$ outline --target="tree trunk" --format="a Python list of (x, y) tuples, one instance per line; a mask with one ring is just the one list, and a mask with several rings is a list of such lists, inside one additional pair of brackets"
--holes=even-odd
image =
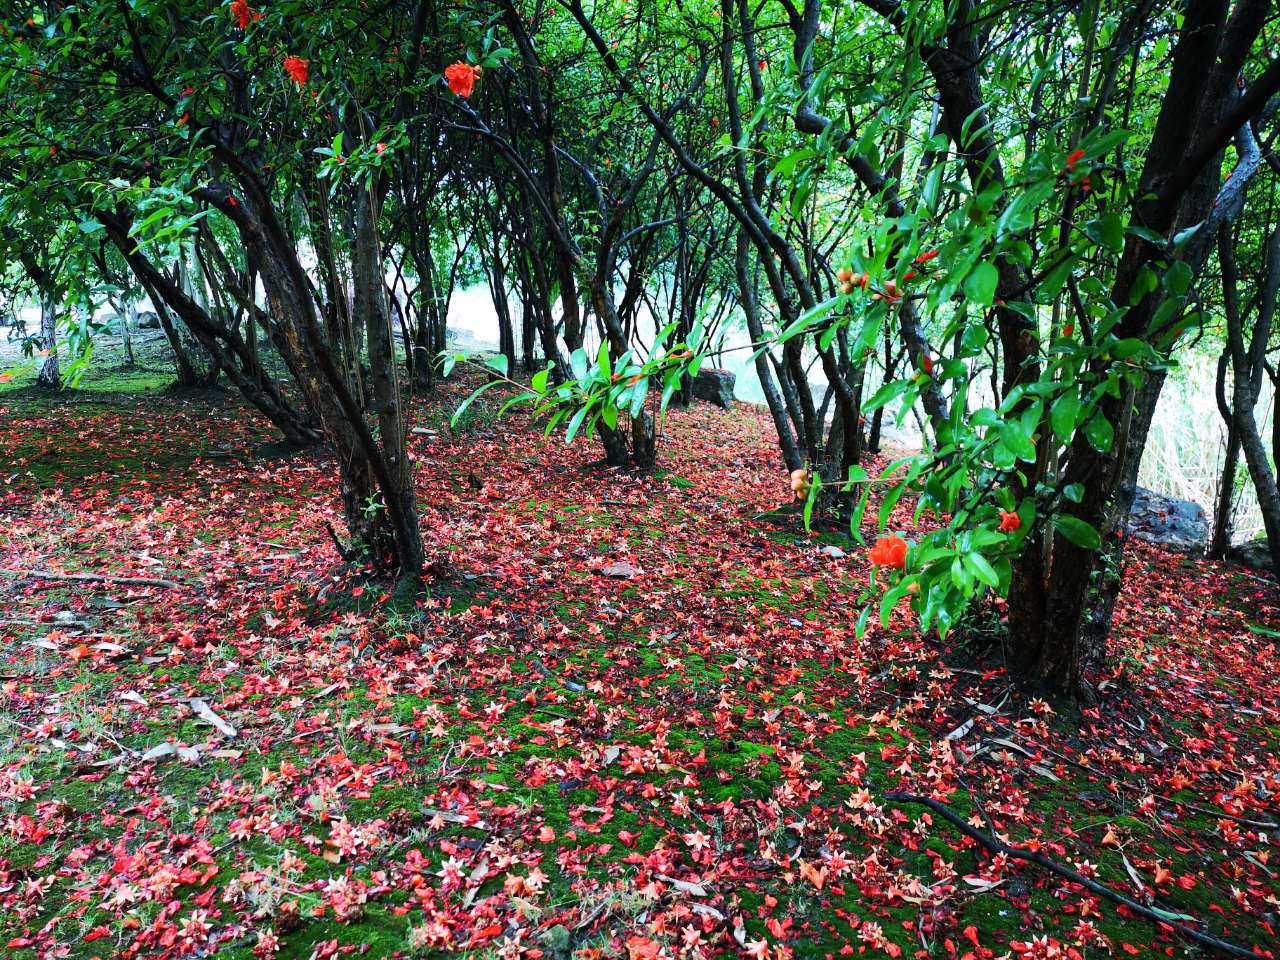
[(1224, 560), (1231, 544), (1232, 522), (1235, 500), (1235, 484), (1241, 449), (1231, 410), (1226, 398), (1225, 385), (1226, 375), (1230, 361), (1230, 347), (1223, 349), (1218, 361), (1215, 388), (1217, 405), (1227, 431), (1223, 465), (1216, 495), (1211, 534), (1206, 554), (1211, 559)]
[[(804, 460), (789, 421), (786, 405), (772, 374), (767, 350), (762, 347), (757, 352), (754, 363), (767, 406), (774, 423), (781, 455), (788, 470), (793, 471), (804, 467)], [(750, 337), (753, 343), (763, 343), (765, 335), (759, 312), (754, 281), (749, 268), (749, 239), (740, 228), (737, 232), (735, 264), (740, 299)]]
[(41, 295), (41, 309), (40, 344), (44, 357), (37, 374), (37, 385), (43, 389), (58, 390), (62, 385), (57, 349), (56, 304), (46, 295)]
[(134, 301), (127, 299), (121, 302), (118, 314), (120, 318), (122, 346), (126, 357), (126, 362), (129, 367), (136, 366), (136, 360), (133, 348), (132, 329), (136, 324), (137, 316), (137, 306)]
[[(1102, 398), (1098, 412), (1112, 424), (1117, 439), (1110, 449), (1100, 452), (1079, 432), (1070, 445), (1060, 485), (1079, 484), (1084, 495), (1069, 511), (1101, 533), (1102, 549), (1092, 550), (1055, 537), (1052, 563), (1042, 578), (1034, 564), (1022, 564), (1015, 572), (1015, 581), (1010, 592), (1021, 597), (1041, 588), (1046, 593), (1043, 622), (1010, 622), (1011, 660), (1029, 665), (1028, 675), (1057, 691), (1092, 696), (1081, 676), (1085, 662), (1098, 655), (1109, 629), (1120, 584), (1124, 541), (1118, 531), (1133, 502), (1138, 467), (1165, 374), (1158, 369), (1146, 371), (1139, 386)], [(1219, 111), (1229, 101), (1240, 62), (1260, 29), (1267, 5), (1256, 0), (1239, 4), (1230, 21), (1224, 25), (1225, 5), (1215, 0), (1190, 0), (1175, 49), (1173, 67), (1135, 195), (1131, 224), (1162, 237), (1212, 217), (1229, 219), (1243, 198), (1242, 190), (1256, 166), (1244, 167), (1218, 189), (1222, 152), (1203, 156), (1218, 143), (1201, 143), (1201, 131), (1217, 132)], [(1135, 299), (1130, 296), (1138, 277), (1165, 257), (1164, 250), (1135, 233), (1127, 238), (1111, 287), (1110, 302), (1128, 307), (1115, 332), (1118, 337), (1143, 339), (1160, 351), (1171, 351), (1174, 343), (1158, 341), (1163, 332), (1150, 329), (1153, 316), (1164, 294), (1157, 290)], [(1203, 264), (1203, 249), (1183, 253), (1194, 275)], [(1099, 360), (1089, 372), (1098, 378), (1106, 374), (1108, 361)], [(1187, 157), (1203, 158), (1203, 168), (1189, 171)], [(1216, 226), (1203, 226), (1199, 233), (1216, 232)]]
[[(365, 318), (365, 335), (371, 372), (373, 410), (378, 429), (379, 452), (370, 451), (367, 460), (381, 454), (379, 485), (386, 517), (392, 539), (396, 563), (402, 575), (420, 577), (425, 565), (406, 439), (407, 435), (406, 410), (399, 380), (399, 367), (395, 354), (395, 338), (388, 310), (382, 260), (377, 234), (376, 201), (371, 191), (363, 190), (358, 200), (357, 233), (353, 256), (356, 314)], [(373, 543), (381, 543), (383, 531), (369, 529), (367, 533)]]
[(1270, 549), (1274, 575), (1280, 581), (1280, 491), (1275, 468), (1271, 463), (1254, 414), (1261, 387), (1263, 366), (1280, 290), (1280, 228), (1272, 233), (1266, 246), (1266, 262), (1258, 311), (1250, 342), (1246, 345), (1242, 329), (1243, 323), (1235, 283), (1234, 256), (1230, 234), (1225, 225), (1220, 232), (1219, 255), (1223, 263), (1223, 287), (1228, 346), (1231, 356), (1233, 375), (1232, 410), (1233, 422), (1257, 496)]

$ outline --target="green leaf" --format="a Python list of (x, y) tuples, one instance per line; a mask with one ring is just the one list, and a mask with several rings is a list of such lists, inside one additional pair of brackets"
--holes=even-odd
[(989, 306), (993, 301), (999, 279), (997, 269), (993, 264), (984, 261), (976, 266), (965, 278), (963, 285), (965, 296), (973, 303), (980, 306)]
[(1090, 221), (1084, 225), (1085, 234), (1100, 245), (1115, 253), (1123, 251), (1125, 231), (1123, 222), (1115, 212), (1109, 212), (1099, 219)]
[(904, 579), (894, 587), (886, 592), (880, 603), (880, 618), (882, 624), (887, 630), (893, 610), (902, 597), (907, 595), (914, 578)]
[(905, 379), (891, 381), (881, 386), (866, 402), (863, 406), (863, 413), (870, 413), (886, 405), (901, 396), (910, 386), (910, 381)]
[(632, 399), (629, 410), (630, 416), (635, 417), (639, 416), (642, 411), (649, 387), (649, 378), (647, 377), (641, 377), (633, 387)]
[(1054, 519), (1054, 526), (1067, 540), (1077, 546), (1087, 550), (1098, 550), (1101, 545), (1101, 537), (1092, 525), (1076, 517), (1065, 514), (1059, 514)]
[(570, 421), (566, 431), (565, 443), (568, 445), (572, 443), (590, 409), (591, 404), (587, 403), (576, 411)]
[(1147, 346), (1144, 341), (1136, 338), (1127, 338), (1116, 341), (1108, 350), (1115, 359), (1127, 360), (1146, 350)]
[(1018, 459), (1029, 462), (1034, 462), (1036, 458), (1036, 450), (1029, 431), (1023, 420), (1006, 419), (1000, 423), (999, 432), (1001, 441)]
[(1068, 443), (1074, 434), (1080, 409), (1080, 400), (1077, 387), (1073, 384), (1061, 395), (1054, 402), (1050, 410), (1050, 422), (1054, 433), (1062, 443)]
[(588, 383), (589, 363), (586, 353), (582, 348), (577, 348), (572, 353), (570, 357), (570, 364), (571, 370), (575, 378), (585, 389)]
[(934, 214), (937, 210), (943, 171), (943, 167), (939, 164), (934, 166), (930, 171), (926, 179), (922, 192), (922, 201), (930, 214)]
[(497, 371), (505, 377), (508, 372), (508, 357), (504, 354), (498, 354), (486, 362), (486, 365)]
[(1133, 306), (1142, 301), (1145, 296), (1155, 290), (1159, 284), (1159, 279), (1149, 265), (1144, 265), (1140, 270), (1131, 287), (1129, 295), (1129, 305)]
[(819, 491), (822, 485), (821, 477), (815, 472), (811, 472), (808, 492), (803, 509), (803, 523), (806, 530), (810, 530), (812, 512), (816, 503)]
[(1100, 452), (1105, 453), (1110, 450), (1114, 440), (1114, 430), (1110, 422), (1100, 412), (1096, 412), (1086, 424), (1084, 430), (1086, 437), (1094, 448)]
[(994, 589), (999, 588), (1000, 579), (999, 574), (982, 553), (964, 553), (963, 558), (964, 564), (977, 579)]
[(1193, 271), (1185, 261), (1177, 260), (1170, 266), (1164, 278), (1164, 286), (1172, 297), (1183, 297), (1187, 292), (1193, 278)]
[(472, 404), (477, 399), (488, 390), (502, 382), (503, 381), (490, 381), (477, 389), (461, 403), (452, 416), (450, 422), (451, 427), (456, 427), (459, 420), (463, 414)]

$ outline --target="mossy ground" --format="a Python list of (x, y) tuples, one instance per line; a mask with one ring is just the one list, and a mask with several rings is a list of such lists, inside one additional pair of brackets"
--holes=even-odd
[[(999, 870), (946, 825), (882, 801), (892, 788), (933, 784), (957, 813), (1070, 862), (1092, 861), (1102, 882), (1131, 893), (1134, 880), (1103, 832), (1122, 835), (1126, 860), (1148, 880), (1156, 863), (1195, 885), (1148, 884), (1162, 908), (1196, 917), (1244, 944), (1275, 944), (1275, 868), (1254, 868), (1270, 840), (1227, 841), (1219, 819), (1175, 804), (1221, 801), (1200, 775), (1151, 813), (1141, 791), (1155, 740), (1188, 757), (1206, 735), (1204, 710), (1237, 741), (1233, 757), (1276, 751), (1278, 723), (1238, 711), (1254, 678), (1218, 669), (1192, 712), (1092, 750), (1101, 722), (1060, 703), (1058, 719), (1038, 718), (991, 666), (953, 650), (952, 667), (908, 632), (855, 644), (848, 616), (863, 583), (856, 566), (815, 555), (822, 542), (857, 551), (845, 536), (804, 534), (791, 516), (736, 502), (756, 479), (726, 491), (693, 446), (698, 410), (657, 478), (603, 484), (550, 444), (510, 450), (521, 428), (478, 417), (454, 437), (438, 405), (424, 408), (417, 460), (450, 501), (422, 498), (432, 546), (452, 559), (451, 576), (416, 595), (396, 595), (339, 567), (316, 531), (332, 509), (332, 467), (319, 453), (272, 455), (269, 435), (227, 398), (176, 399), (149, 375), (114, 372), (82, 383), (86, 392), (48, 398), (19, 386), (0, 398), (10, 425), (3, 441), (14, 471), (1, 541), (16, 569), (54, 561), (69, 570), (137, 570), (139, 555), (192, 582), (174, 595), (5, 580), (15, 620), (1, 627), (5, 653), (0, 862), (11, 898), (0, 931), (15, 960), (37, 960), (53, 940), (72, 957), (160, 954), (174, 944), (136, 940), (139, 931), (204, 918), (220, 956), (248, 960), (263, 928), (280, 934), (279, 958), (322, 956), (329, 940), (382, 958), (409, 949), (426, 911), (502, 917), (497, 935), (484, 918), (426, 954), (493, 954), (517, 930), (535, 948), (540, 929), (566, 924), (582, 957), (627, 955), (626, 938), (643, 934), (675, 955), (693, 904), (713, 910), (706, 950), (740, 950), (729, 923), (798, 957), (830, 957), (874, 943), (872, 923), (904, 954), (947, 956), (970, 950), (966, 927), (998, 953), (1037, 934), (1069, 942), (1083, 917), (1110, 943), (1082, 953), (1196, 956), (1194, 949), (1032, 870)], [(1152, 663), (1206, 656), (1203, 639), (1157, 625), (1125, 651), (1124, 699), (1111, 708), (1135, 727), (1145, 701), (1136, 681)], [(111, 863), (142, 852), (159, 864), (200, 868), (162, 896), (110, 904)], [(1224, 581), (1208, 614), (1238, 630), (1264, 616), (1248, 585)], [(1112, 758), (1106, 778), (1055, 760), (1042, 743), (1088, 752), (1088, 766)], [(240, 729), (222, 738), (187, 705), (199, 695)], [(334, 882), (362, 890), (368, 901), (345, 921), (334, 912)], [(645, 574), (617, 583), (598, 574), (600, 561), (633, 556)], [(201, 750), (199, 763), (138, 757), (162, 742)], [(438, 874), (455, 858), (483, 880), (446, 890)], [(708, 892), (680, 897), (654, 879), (678, 869)], [(511, 903), (510, 884), (538, 866), (546, 886)], [(123, 650), (69, 660), (67, 651), (100, 635)], [(347, 824), (369, 829), (367, 844), (340, 851), (332, 841)], [(808, 873), (838, 852), (852, 864), (817, 881)], [(59, 626), (58, 610), (90, 623), (92, 638)], [(972, 715), (978, 727), (953, 743), (944, 735)], [(972, 704), (999, 705), (990, 725)], [(703, 833), (712, 857), (685, 839)], [(1158, 617), (1181, 615), (1174, 595)], [(1016, 737), (1026, 753), (991, 742)]]

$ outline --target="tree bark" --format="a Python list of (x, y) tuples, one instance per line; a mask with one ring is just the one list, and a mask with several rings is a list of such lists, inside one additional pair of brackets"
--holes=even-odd
[(47, 295), (42, 293), (40, 300), (41, 316), (40, 343), (44, 356), (37, 375), (37, 385), (43, 389), (54, 390), (61, 390), (62, 383), (57, 346), (57, 310), (55, 302)]

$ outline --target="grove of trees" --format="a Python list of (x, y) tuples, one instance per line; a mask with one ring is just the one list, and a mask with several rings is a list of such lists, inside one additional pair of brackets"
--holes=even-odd
[[(1085, 668), (1102, 660), (1125, 561), (1122, 535), (1154, 412), (1170, 369), (1197, 350), (1218, 358), (1218, 404), (1230, 435), (1214, 544), (1224, 551), (1240, 462), (1255, 491), (1280, 575), (1280, 426), (1262, 429), (1275, 394), (1280, 245), (1278, 12), (1269, 0), (694, 0), (619, 4), (578, 0), (196, 2), (188, 0), (8, 3), (0, 27), (0, 242), (7, 293), (39, 302), (41, 323), (29, 341), (44, 384), (55, 388), (97, 333), (95, 311), (108, 301), (150, 301), (175, 352), (181, 380), (230, 383), (291, 445), (328, 444), (337, 456), (346, 529), (334, 534), (344, 555), (412, 582), (426, 567), (407, 442), (410, 393), (431, 393), (457, 362), (446, 338), (451, 297), (468, 282), (488, 285), (501, 333), (485, 387), (541, 413), (550, 429), (591, 437), (607, 466), (648, 471), (661, 455), (663, 413), (740, 323), (777, 435), (779, 467), (792, 472), (808, 521), (879, 529), (870, 556), (882, 579), (860, 621), (909, 601), (923, 630), (952, 630), (992, 591), (1007, 598), (1008, 661), (1039, 684), (1089, 698)], [(918, 419), (925, 449), (877, 474), (864, 466), (891, 420)], [(910, 499), (927, 522), (909, 538), (887, 528), (891, 510)], [(881, 491), (878, 518), (863, 514), (871, 488)]]

